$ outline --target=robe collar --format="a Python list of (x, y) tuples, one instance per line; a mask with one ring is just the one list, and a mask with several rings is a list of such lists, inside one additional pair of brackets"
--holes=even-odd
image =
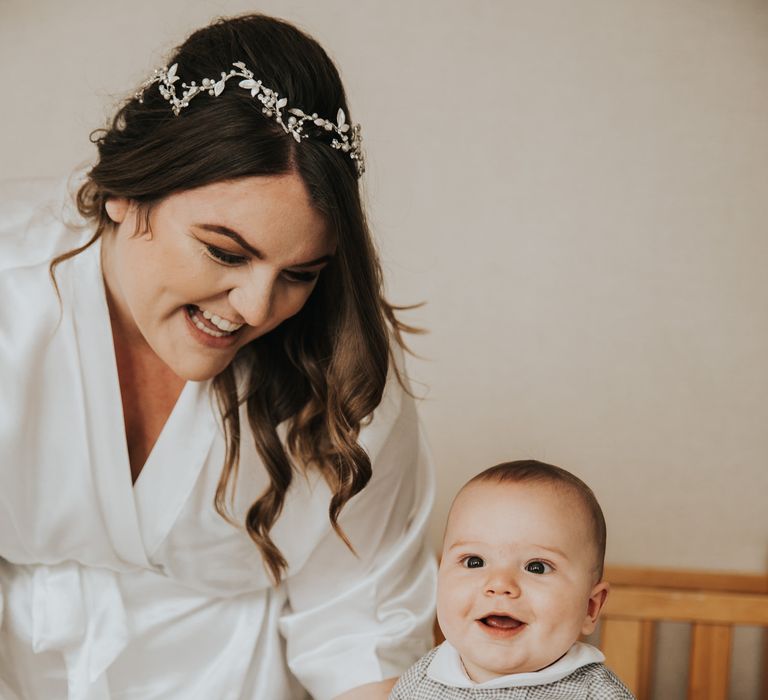
[(149, 565), (149, 560), (170, 530), (187, 500), (208, 457), (218, 429), (209, 380), (202, 382), (187, 382), (149, 456), (135, 485), (132, 484), (118, 374), (101, 262), (101, 239), (70, 261), (71, 304), (63, 300), (65, 314), (69, 315), (75, 333), (82, 376), (82, 396), (89, 432), (88, 436), (93, 476), (115, 548), (128, 561), (143, 567)]

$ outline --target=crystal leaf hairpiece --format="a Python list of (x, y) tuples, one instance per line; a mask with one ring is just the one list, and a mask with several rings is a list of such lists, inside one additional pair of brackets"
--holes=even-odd
[[(178, 64), (157, 69), (151, 77), (143, 83), (136, 95), (139, 102), (143, 102), (144, 91), (155, 83), (159, 84), (159, 92), (170, 104), (173, 112), (177, 117), (183, 108), (188, 106), (190, 100), (203, 93), (216, 97), (222, 93), (227, 82), (232, 78), (240, 77), (239, 87), (250, 91), (252, 97), (256, 98), (262, 105), (262, 113), (269, 118), (273, 118), (279, 125), (299, 143), (311, 135), (304, 130), (305, 123), (310, 122), (317, 127), (333, 134), (330, 146), (348, 154), (355, 164), (358, 177), (365, 171), (360, 124), (348, 124), (344, 110), (339, 107), (335, 122), (318, 116), (318, 113), (306, 114), (300, 109), (287, 106), (287, 99), (255, 78), (253, 74), (243, 62), (235, 62), (229, 72), (222, 72), (219, 79), (203, 78), (199, 84), (195, 80), (189, 84), (181, 83), (182, 92), (180, 98), (177, 94), (175, 83), (180, 79), (177, 73)], [(284, 120), (286, 111), (290, 116)]]

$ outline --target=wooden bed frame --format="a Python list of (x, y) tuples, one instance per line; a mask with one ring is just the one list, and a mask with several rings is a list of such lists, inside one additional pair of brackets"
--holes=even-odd
[[(612, 586), (601, 620), (599, 645), (606, 656), (606, 662), (640, 700), (651, 700), (656, 623), (666, 621), (687, 622), (692, 625), (688, 678), (688, 700), (727, 700), (730, 674), (732, 633), (735, 625), (768, 626), (768, 575), (621, 567), (607, 567), (605, 576)], [(761, 697), (768, 698), (768, 640), (764, 631), (761, 672), (762, 676)]]

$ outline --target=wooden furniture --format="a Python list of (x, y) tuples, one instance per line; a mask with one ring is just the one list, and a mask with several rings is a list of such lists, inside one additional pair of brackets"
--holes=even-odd
[[(656, 623), (663, 621), (690, 622), (692, 627), (688, 682), (688, 700), (727, 700), (733, 627), (737, 625), (768, 626), (768, 576), (622, 567), (607, 567), (605, 577), (612, 585), (601, 619), (599, 644), (606, 656), (606, 662), (640, 700), (651, 700), (655, 630)], [(768, 639), (764, 642), (762, 697), (768, 698)]]

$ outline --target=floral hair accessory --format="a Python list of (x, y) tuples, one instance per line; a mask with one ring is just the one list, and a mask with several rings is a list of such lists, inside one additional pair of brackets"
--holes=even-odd
[[(234, 77), (240, 77), (239, 87), (250, 91), (252, 97), (258, 99), (262, 105), (262, 113), (269, 118), (273, 118), (279, 125), (299, 143), (311, 135), (304, 130), (305, 123), (310, 122), (317, 127), (333, 134), (330, 144), (332, 148), (347, 153), (354, 162), (358, 177), (364, 173), (365, 168), (359, 124), (348, 124), (344, 110), (339, 107), (335, 122), (318, 116), (318, 113), (306, 114), (300, 109), (287, 106), (287, 99), (263, 84), (261, 80), (256, 80), (254, 75), (243, 62), (235, 62), (229, 72), (222, 72), (219, 79), (204, 78), (199, 82), (181, 83), (182, 92), (180, 98), (177, 94), (175, 83), (180, 79), (177, 73), (178, 64), (156, 69), (153, 75), (143, 83), (136, 95), (137, 99), (142, 103), (145, 90), (154, 84), (159, 84), (159, 92), (171, 105), (173, 113), (178, 116), (184, 107), (188, 107), (189, 101), (204, 92), (211, 96), (219, 96), (223, 91), (227, 82)], [(284, 120), (284, 113), (290, 115)]]

